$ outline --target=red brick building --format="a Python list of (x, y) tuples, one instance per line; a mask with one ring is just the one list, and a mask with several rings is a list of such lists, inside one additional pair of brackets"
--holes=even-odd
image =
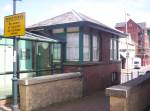
[[(149, 39), (147, 33), (146, 23), (137, 23), (130, 19), (127, 23), (127, 31), (131, 36), (131, 37), (135, 44), (136, 50), (136, 57), (140, 57), (142, 61), (142, 66), (145, 66), (150, 64), (150, 56), (149, 43)], [(122, 23), (117, 23), (115, 28), (121, 31), (126, 32), (126, 23), (124, 22), (120, 22)]]
[(120, 83), (121, 63), (118, 59), (118, 38), (121, 37), (126, 37), (126, 34), (122, 33), (103, 24), (84, 15), (83, 14), (72, 11), (41, 22), (40, 22), (29, 27), (27, 30), (31, 32), (43, 35), (48, 35), (54, 38), (53, 36), (58, 36), (64, 39), (67, 42), (63, 45), (62, 52), (63, 72), (81, 71), (83, 75), (84, 85), (83, 91), (84, 95), (87, 95), (92, 93), (98, 90), (103, 89), (109, 86)]

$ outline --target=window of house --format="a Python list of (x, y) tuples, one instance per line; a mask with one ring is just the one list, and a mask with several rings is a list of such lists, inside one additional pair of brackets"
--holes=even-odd
[(117, 72), (113, 72), (112, 75), (112, 82), (119, 80), (118, 79), (118, 73)]
[(67, 46), (66, 44), (67, 51), (66, 49), (67, 53), (67, 60), (70, 61), (78, 61), (79, 59), (79, 33), (67, 33)]
[(82, 60), (86, 61), (90, 61), (90, 36), (88, 34), (84, 34), (83, 43), (83, 53), (84, 57), (83, 55), (84, 59)]
[(118, 60), (118, 42), (117, 38), (111, 38), (110, 43), (110, 60)]
[(99, 61), (99, 49), (100, 51), (99, 44), (99, 40), (98, 36), (94, 35), (93, 38), (93, 48), (92, 46), (93, 50), (93, 61)]

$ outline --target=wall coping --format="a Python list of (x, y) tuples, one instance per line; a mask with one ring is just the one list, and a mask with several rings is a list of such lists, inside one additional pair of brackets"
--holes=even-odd
[(71, 72), (73, 73), (68, 73), (58, 74), (52, 75), (42, 76), (30, 78), (20, 79), (19, 82), (20, 85), (25, 85), (25, 86), (37, 84), (42, 83), (55, 81), (67, 79), (77, 78), (82, 76), (83, 75), (79, 72)]
[(126, 98), (130, 95), (131, 91), (138, 87), (145, 85), (145, 84), (149, 79), (150, 81), (150, 74), (146, 74), (139, 77), (134, 79), (122, 84), (114, 86), (107, 88), (106, 89), (106, 95), (111, 96), (119, 97)]
[(128, 92), (130, 88), (130, 87), (119, 85), (115, 85), (117, 86), (111, 86), (113, 87), (106, 88), (106, 95), (119, 97), (123, 97), (126, 98), (128, 94)]

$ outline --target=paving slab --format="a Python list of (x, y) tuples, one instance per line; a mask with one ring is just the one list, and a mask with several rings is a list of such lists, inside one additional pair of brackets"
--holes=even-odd
[[(100, 91), (90, 96), (83, 97), (78, 99), (73, 99), (75, 100), (68, 101), (61, 103), (51, 105), (47, 107), (35, 110), (33, 111), (109, 111), (109, 106), (108, 108), (109, 104), (108, 105), (109, 101), (108, 97), (106, 97), (105, 92), (106, 91)], [(0, 111), (12, 111), (10, 107), (11, 106), (0, 106)]]
[(10, 106), (8, 106), (0, 105), (0, 111), (12, 111)]
[(109, 106), (108, 104), (109, 102), (108, 97), (105, 96), (105, 92), (103, 91), (100, 92), (98, 92), (90, 96), (85, 97), (78, 99), (77, 99), (70, 101), (56, 104), (48, 106), (48, 107), (43, 108), (36, 110), (33, 111), (109, 111), (108, 106)]

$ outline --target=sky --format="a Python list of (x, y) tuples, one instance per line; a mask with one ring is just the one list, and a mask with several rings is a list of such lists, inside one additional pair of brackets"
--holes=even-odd
[[(26, 27), (49, 18), (51, 18), (66, 12), (73, 10), (84, 14), (92, 18), (101, 22), (102, 23), (111, 27), (115, 27), (116, 22), (124, 22), (125, 20), (125, 12), (129, 14), (131, 16), (127, 16), (127, 19), (131, 19), (135, 21), (136, 22), (146, 22), (148, 27), (150, 27), (150, 0), (23, 0), (19, 1), (19, 0), (17, 2), (17, 13), (24, 12), (26, 13)], [(4, 16), (12, 15), (12, 3), (13, 0), (0, 0), (0, 30), (4, 30)]]

